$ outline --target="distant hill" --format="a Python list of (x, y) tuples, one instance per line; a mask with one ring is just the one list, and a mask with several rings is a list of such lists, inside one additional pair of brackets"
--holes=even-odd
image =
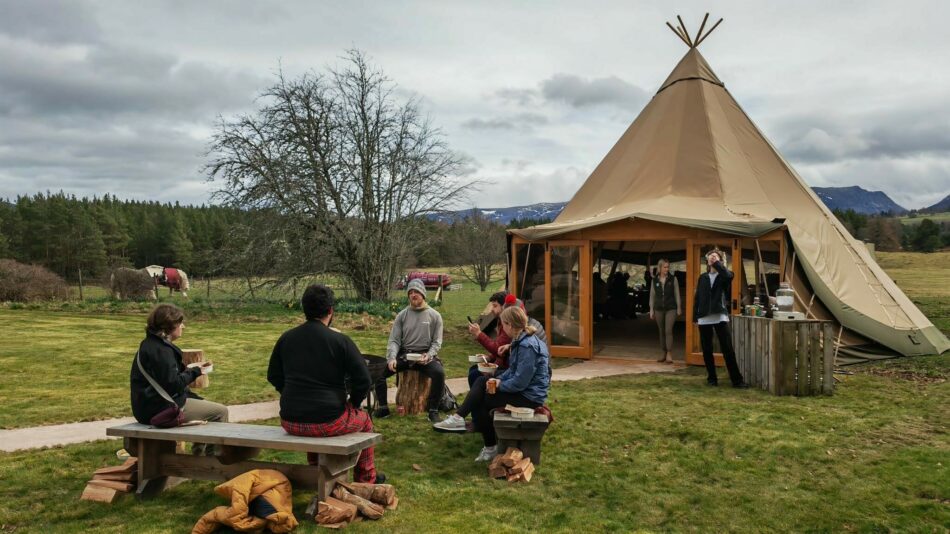
[(947, 195), (945, 198), (933, 205), (922, 209), (918, 211), (928, 213), (935, 213), (950, 212), (950, 195)]
[[(849, 187), (813, 187), (814, 191), (830, 210), (839, 209), (843, 211), (851, 209), (858, 213), (873, 215), (890, 212), (895, 215), (905, 214), (909, 211), (897, 204), (884, 193), (880, 191), (869, 191), (857, 186)], [(545, 219), (554, 220), (567, 203), (543, 203), (503, 208), (475, 208), (488, 218), (506, 226), (514, 220), (532, 219), (536, 220)], [(431, 215), (431, 219), (448, 223), (471, 214), (472, 209), (463, 210)], [(947, 198), (929, 209), (945, 206), (950, 202), (950, 196)], [(950, 207), (944, 207), (935, 211), (950, 211)]]
[(837, 209), (844, 211), (851, 209), (858, 213), (869, 215), (874, 215), (882, 213), (890, 213), (896, 215), (905, 214), (908, 210), (897, 204), (882, 191), (869, 191), (857, 186), (848, 187), (812, 187), (813, 190), (829, 209), (833, 210)]
[[(490, 220), (506, 225), (515, 220), (531, 219), (536, 220), (552, 220), (559, 214), (567, 202), (558, 203), (541, 203), (524, 206), (519, 206), (503, 208), (475, 208)], [(468, 216), (474, 209), (463, 210), (431, 215), (430, 218), (442, 222), (450, 223), (455, 220)]]

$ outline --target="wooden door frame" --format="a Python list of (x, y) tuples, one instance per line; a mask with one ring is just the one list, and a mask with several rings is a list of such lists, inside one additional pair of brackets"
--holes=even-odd
[[(592, 355), (592, 294), (591, 287), (592, 279), (591, 242), (587, 240), (553, 240), (545, 242), (545, 327), (547, 334), (549, 348), (552, 356), (590, 359)], [(578, 263), (578, 279), (580, 296), (579, 301), (579, 346), (553, 345), (552, 315), (551, 252), (551, 247), (569, 247), (571, 246), (580, 247), (580, 257)]]

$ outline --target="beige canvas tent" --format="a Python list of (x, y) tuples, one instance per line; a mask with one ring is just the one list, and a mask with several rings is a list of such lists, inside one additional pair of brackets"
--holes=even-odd
[(729, 260), (735, 273), (733, 313), (740, 313), (741, 305), (761, 288), (773, 295), (779, 281), (789, 281), (797, 291), (796, 309), (810, 316), (836, 321), (839, 363), (892, 356), (940, 353), (950, 348), (949, 340), (924, 316), (870, 256), (864, 245), (849, 234), (744, 112), (688, 37), (690, 48), (648, 104), (552, 223), (510, 231), (509, 287), (521, 297), (534, 315), (544, 317), (555, 355), (591, 358), (597, 352), (598, 340), (594, 329), (593, 274), (596, 264), (614, 266), (619, 261), (649, 265), (662, 255), (685, 262), (684, 290), (686, 299), (685, 361), (700, 364), (698, 335), (691, 325), (693, 284), (700, 273), (702, 251), (715, 246), (732, 253)]

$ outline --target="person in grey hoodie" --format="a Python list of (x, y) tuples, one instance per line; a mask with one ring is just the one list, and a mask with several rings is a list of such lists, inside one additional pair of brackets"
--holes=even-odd
[[(430, 379), (430, 392), (427, 405), (429, 421), (439, 422), (438, 405), (444, 393), (445, 374), (443, 366), (438, 357), (443, 337), (443, 322), (440, 314), (426, 304), (426, 288), (420, 279), (414, 279), (407, 284), (409, 306), (401, 311), (396, 316), (387, 346), (387, 368), (383, 376), (375, 385), (376, 393), (380, 406), (374, 413), (374, 417), (383, 418), (391, 415), (388, 405), (386, 379), (400, 371), (415, 370)], [(418, 361), (408, 361), (406, 355), (412, 353), (422, 354), (422, 359)]]

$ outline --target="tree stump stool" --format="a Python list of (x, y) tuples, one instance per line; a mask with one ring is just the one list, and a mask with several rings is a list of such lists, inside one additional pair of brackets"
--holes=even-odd
[(550, 423), (547, 416), (542, 414), (536, 414), (530, 419), (515, 418), (510, 413), (494, 412), (493, 424), (498, 440), (497, 445), (499, 451), (505, 451), (509, 447), (514, 447), (520, 449), (525, 457), (529, 457), (534, 465), (541, 465), (541, 441)]
[[(203, 350), (199, 349), (182, 349), (182, 362), (186, 366), (192, 363), (202, 363), (206, 361), (204, 357)], [(188, 386), (192, 389), (209, 387), (210, 383), (209, 376), (206, 374), (202, 374), (193, 382)]]
[(397, 373), (397, 384), (396, 405), (403, 407), (405, 414), (409, 415), (427, 412), (427, 401), (430, 390), (430, 379), (419, 372), (415, 370), (409, 370)]

